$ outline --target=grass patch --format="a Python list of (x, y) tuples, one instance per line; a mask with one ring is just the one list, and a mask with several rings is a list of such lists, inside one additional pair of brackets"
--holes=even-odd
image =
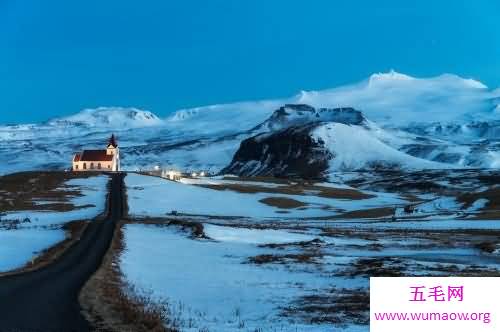
[(258, 247), (263, 248), (280, 249), (284, 249), (289, 247), (308, 248), (316, 248), (325, 244), (325, 242), (318, 238), (308, 241), (291, 242), (287, 243), (274, 243), (264, 244), (258, 245)]
[(265, 254), (249, 257), (247, 263), (259, 265), (266, 264), (298, 264), (319, 264), (318, 260), (324, 256), (318, 252), (308, 252), (310, 253), (288, 254), (281, 255), (273, 254)]
[(301, 202), (290, 198), (282, 197), (268, 197), (260, 200), (258, 201), (262, 203), (270, 206), (275, 207), (282, 209), (291, 209), (303, 207), (307, 206), (307, 203)]
[(158, 226), (159, 227), (177, 226), (183, 230), (189, 232), (192, 238), (209, 238), (205, 234), (203, 225), (201, 222), (183, 219), (163, 218), (155, 218), (151, 217), (149, 218), (145, 218), (135, 221), (142, 224)]
[[(291, 195), (312, 195), (326, 198), (360, 200), (375, 197), (372, 195), (367, 194), (355, 189), (327, 187), (313, 184), (306, 182), (300, 183), (293, 183), (276, 187), (268, 187), (260, 185), (232, 183), (222, 183), (217, 185), (211, 184), (197, 184), (199, 186), (215, 190), (229, 190), (242, 193), (265, 193)], [(238, 178), (232, 180), (236, 182)]]
[(381, 207), (379, 208), (373, 208), (369, 209), (357, 210), (346, 212), (332, 217), (328, 217), (328, 219), (346, 219), (369, 218), (379, 218), (390, 217), (394, 215), (395, 208), (389, 207)]
[(484, 252), (488, 253), (492, 253), (497, 249), (498, 245), (497, 243), (491, 242), (480, 242), (475, 245), (476, 248)]
[(487, 199), (488, 201), (483, 209), (488, 210), (500, 210), (500, 188), (491, 188), (481, 192), (465, 193), (457, 197), (457, 201), (463, 203), (465, 208), (470, 207), (476, 200), (481, 199)]
[(369, 294), (368, 290), (363, 288), (351, 289), (341, 289), (334, 288), (325, 290), (318, 294), (302, 296), (281, 311), (281, 316), (289, 318), (298, 318), (306, 323), (321, 324), (329, 323), (339, 326), (344, 326), (348, 324), (367, 325), (369, 321)]
[(405, 275), (404, 271), (406, 267), (400, 259), (388, 257), (379, 257), (375, 258), (361, 258), (356, 260), (349, 268), (339, 274), (351, 277), (356, 277), (360, 276), (367, 277), (400, 277)]

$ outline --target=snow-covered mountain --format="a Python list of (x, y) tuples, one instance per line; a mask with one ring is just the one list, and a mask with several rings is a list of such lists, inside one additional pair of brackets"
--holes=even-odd
[[(287, 104), (277, 110), (265, 121), (254, 129), (258, 134), (247, 139), (242, 142), (231, 163), (223, 172), (247, 176), (260, 175), (287, 176), (297, 176), (305, 178), (316, 178), (326, 176), (329, 172), (348, 170), (391, 169), (442, 169), (454, 166), (412, 156), (390, 145), (403, 141), (365, 118), (360, 111), (350, 108), (324, 108), (316, 109), (308, 105)], [(411, 138), (405, 138), (412, 142)]]
[(134, 128), (150, 126), (157, 126), (163, 124), (163, 121), (154, 114), (148, 111), (141, 110), (136, 108), (110, 107), (100, 107), (95, 109), (85, 109), (78, 113), (70, 116), (60, 118), (56, 118), (49, 121), (48, 124), (54, 126), (80, 126), (114, 128)]
[(500, 163), (500, 89), (492, 90), (477, 81), (447, 74), (431, 78), (415, 78), (394, 72), (373, 75), (360, 83), (319, 91), (305, 91), (288, 98), (217, 105), (180, 110), (163, 120), (151, 112), (133, 108), (107, 107), (88, 109), (67, 117), (53, 119), (43, 123), (0, 126), (0, 172), (45, 168), (68, 168), (73, 153), (84, 148), (101, 148), (112, 131), (117, 135), (123, 155), (122, 166), (127, 169), (147, 168), (157, 165), (188, 170), (201, 169), (217, 172), (231, 164), (243, 141), (253, 138), (264, 139), (269, 143), (280, 136), (282, 140), (291, 139), (290, 134), (297, 133), (297, 145), (302, 140), (322, 143), (324, 151), (318, 155), (327, 156), (326, 171), (372, 167), (429, 168), (442, 167), (497, 167)]
[(382, 125), (397, 127), (413, 123), (431, 122), (463, 122), (496, 119), (494, 110), (498, 101), (494, 100), (499, 96), (498, 91), (490, 91), (486, 86), (479, 82), (471, 79), (464, 79), (454, 75), (447, 74), (432, 78), (420, 79), (397, 73), (393, 71), (388, 73), (375, 74), (365, 81), (356, 84), (318, 92), (303, 92), (298, 102), (308, 104), (315, 107), (350, 106), (362, 110), (366, 117)]

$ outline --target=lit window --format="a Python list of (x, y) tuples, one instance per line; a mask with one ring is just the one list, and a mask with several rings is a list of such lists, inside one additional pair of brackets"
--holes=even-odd
[(87, 167), (86, 163), (83, 163), (83, 169), (87, 169)]

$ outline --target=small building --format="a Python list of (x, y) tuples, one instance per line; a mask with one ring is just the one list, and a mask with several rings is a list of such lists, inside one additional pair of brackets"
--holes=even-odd
[(106, 149), (100, 150), (84, 150), (81, 152), (74, 155), (72, 163), (72, 171), (120, 171), (120, 159), (119, 150), (114, 133), (109, 140)]
[(172, 170), (163, 170), (161, 174), (161, 177), (166, 178), (173, 181), (180, 181), (181, 177), (182, 174), (180, 172)]

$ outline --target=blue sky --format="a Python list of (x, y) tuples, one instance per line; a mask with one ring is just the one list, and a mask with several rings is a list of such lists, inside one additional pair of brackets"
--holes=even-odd
[(383, 0), (376, 1), (290, 0), (131, 1), (123, 0), (0, 0), (0, 123), (33, 122), (76, 112), (83, 108), (101, 106), (133, 106), (148, 109), (162, 117), (179, 108), (243, 100), (289, 96), (300, 90), (323, 89), (363, 79), (372, 73), (392, 69), (415, 76), (431, 76), (447, 72), (477, 79), (491, 87), (500, 87), (500, 2), (495, 0), (457, 1), (417, 1)]

